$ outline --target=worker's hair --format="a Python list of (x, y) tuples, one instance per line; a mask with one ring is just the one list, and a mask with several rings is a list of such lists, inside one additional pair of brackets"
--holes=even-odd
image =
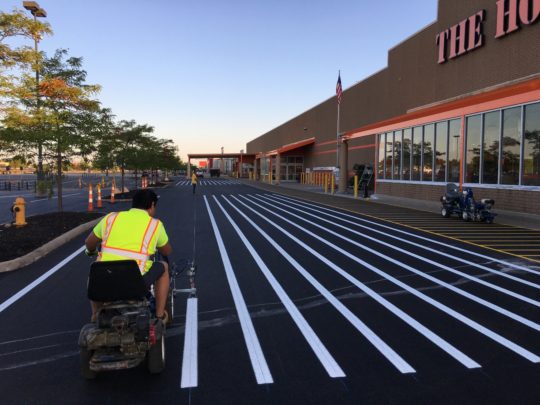
[(136, 192), (133, 197), (132, 204), (132, 208), (145, 209), (145, 210), (151, 208), (152, 204), (156, 205), (158, 201), (158, 196), (153, 190), (149, 189), (141, 189)]

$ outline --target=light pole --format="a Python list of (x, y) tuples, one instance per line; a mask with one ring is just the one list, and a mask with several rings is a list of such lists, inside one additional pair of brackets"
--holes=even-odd
[[(36, 80), (36, 109), (39, 115), (40, 104), (39, 83), (39, 56), (38, 51), (39, 35), (36, 33), (34, 36), (34, 45), (36, 56), (35, 74)], [(47, 14), (46, 11), (40, 7), (38, 3), (34, 1), (23, 1), (23, 7), (31, 12), (34, 18), (35, 23), (38, 17), (46, 18)], [(38, 160), (37, 181), (44, 181), (43, 166), (43, 154), (42, 141), (38, 137)], [(37, 189), (38, 195), (39, 193), (39, 189)]]

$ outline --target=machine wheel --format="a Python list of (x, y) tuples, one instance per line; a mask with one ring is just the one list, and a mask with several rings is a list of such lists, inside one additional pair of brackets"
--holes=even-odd
[(152, 374), (159, 374), (164, 370), (165, 366), (165, 340), (163, 334), (149, 350), (147, 354), (147, 365), (148, 371)]
[(485, 222), (488, 224), (492, 224), (493, 222), (493, 218), (486, 218)]
[(465, 221), (470, 221), (471, 219), (470, 214), (469, 216), (468, 212), (464, 211), (462, 213), (462, 219)]
[(445, 218), (446, 218), (450, 217), (450, 213), (447, 209), (443, 207), (441, 210), (441, 215)]
[(89, 365), (93, 352), (88, 350), (86, 347), (81, 347), (80, 350), (80, 362), (81, 372), (82, 376), (86, 379), (95, 379), (98, 373), (90, 369)]

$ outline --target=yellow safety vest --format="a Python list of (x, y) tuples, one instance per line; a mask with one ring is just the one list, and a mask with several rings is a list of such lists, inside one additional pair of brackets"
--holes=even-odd
[(137, 261), (141, 274), (146, 273), (152, 265), (150, 258), (156, 251), (157, 247), (163, 247), (168, 241), (168, 237), (165, 231), (163, 224), (157, 219), (150, 217), (145, 210), (132, 208), (128, 211), (110, 213), (95, 226), (94, 230), (94, 234), (102, 240), (99, 261), (108, 261), (132, 259)]

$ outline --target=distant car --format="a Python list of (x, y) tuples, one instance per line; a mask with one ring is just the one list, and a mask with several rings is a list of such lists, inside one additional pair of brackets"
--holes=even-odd
[(203, 178), (204, 176), (204, 172), (199, 170), (198, 171), (197, 169), (196, 174), (198, 178)]

